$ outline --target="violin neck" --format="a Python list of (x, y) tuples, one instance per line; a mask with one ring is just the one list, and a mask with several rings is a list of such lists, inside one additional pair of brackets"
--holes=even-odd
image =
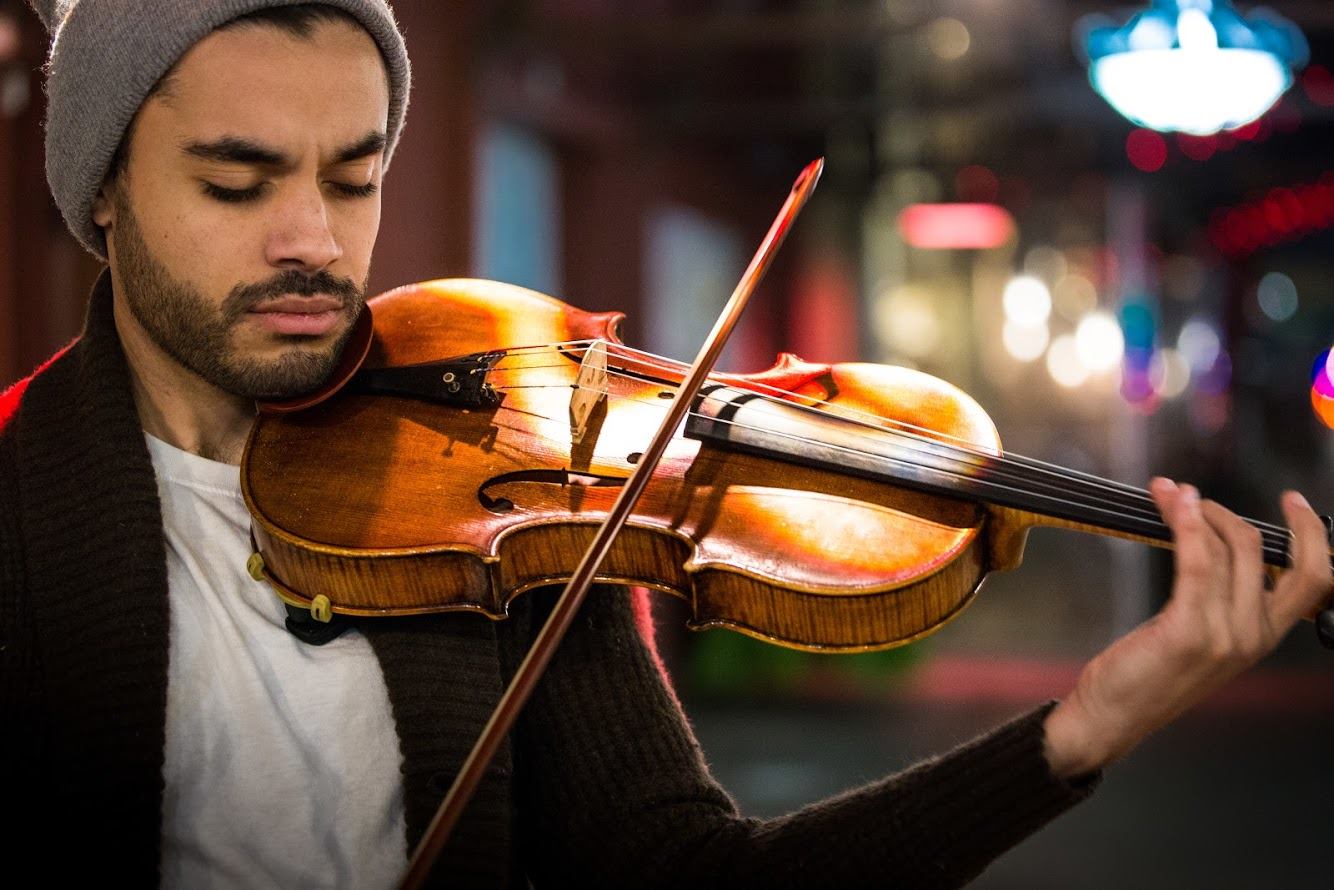
[[(987, 454), (973, 447), (919, 434), (908, 435), (765, 400), (762, 413), (747, 406), (754, 396), (737, 390), (735, 398), (719, 389), (710, 392), (709, 399), (687, 422), (685, 435), (725, 447), (809, 466), (817, 466), (939, 495), (972, 501), (999, 512), (1010, 527), (1038, 525), (1066, 528), (1169, 547), (1173, 536), (1147, 491), (1023, 457)], [(1289, 566), (1289, 537), (1286, 530), (1247, 519), (1263, 532), (1264, 562), (1275, 567)]]

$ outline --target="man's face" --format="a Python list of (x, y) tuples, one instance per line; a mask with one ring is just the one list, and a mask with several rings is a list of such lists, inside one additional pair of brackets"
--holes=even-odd
[(379, 218), (381, 169), (389, 99), (387, 77), (376, 45), (362, 29), (340, 23), (323, 23), (306, 39), (269, 26), (245, 25), (213, 33), (184, 55), (165, 91), (147, 101), (139, 112), (129, 150), (129, 167), (95, 204), (94, 220), (107, 228), (109, 258), (119, 304), (169, 358), (229, 393), (251, 398), (282, 397), (313, 389), (328, 375), (362, 305)]

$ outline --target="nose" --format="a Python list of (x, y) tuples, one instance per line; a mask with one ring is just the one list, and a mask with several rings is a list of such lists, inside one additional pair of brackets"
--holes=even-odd
[(316, 185), (311, 187), (293, 188), (275, 209), (265, 246), (265, 258), (271, 266), (284, 269), (295, 269), (310, 274), (323, 270), (340, 258), (343, 252), (331, 225), (325, 199)]

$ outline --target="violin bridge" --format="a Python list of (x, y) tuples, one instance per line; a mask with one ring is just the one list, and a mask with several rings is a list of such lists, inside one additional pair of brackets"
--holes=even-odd
[(589, 344), (585, 351), (573, 389), (569, 408), (572, 444), (577, 445), (581, 443), (589, 431), (591, 418), (596, 408), (606, 400), (608, 383), (606, 341), (599, 339)]

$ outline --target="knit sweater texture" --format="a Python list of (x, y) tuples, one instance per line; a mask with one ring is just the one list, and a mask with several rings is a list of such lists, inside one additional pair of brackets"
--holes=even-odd
[[(997, 856), (1090, 793), (1094, 781), (1071, 784), (1052, 777), (1042, 753), (1043, 706), (938, 759), (775, 820), (745, 819), (707, 771), (699, 748), (636, 625), (630, 593), (601, 587), (590, 596), (507, 744), (491, 767), (437, 865), (436, 877), (451, 887), (580, 886), (783, 888), (822, 886), (951, 887), (965, 884)], [(8, 809), (19, 828), (9, 833), (9, 856), (50, 872), (62, 883), (117, 878), (133, 887), (156, 885), (159, 870), (169, 631), (165, 544), (155, 478), (132, 397), (128, 367), (114, 329), (110, 279), (104, 274), (93, 291), (83, 336), (0, 401), (0, 729)], [(550, 598), (520, 597), (510, 621), (494, 623), (468, 613), (361, 623), (382, 666), (399, 740), (409, 845), (416, 844), (525, 650)], [(256, 800), (255, 807), (282, 807), (282, 800)]]

